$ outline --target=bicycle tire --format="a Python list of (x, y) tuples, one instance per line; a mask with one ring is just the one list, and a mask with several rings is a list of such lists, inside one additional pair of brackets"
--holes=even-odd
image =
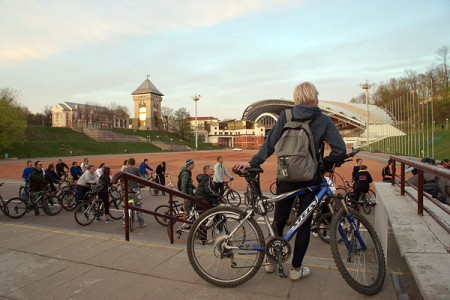
[(269, 189), (272, 194), (275, 195), (276, 195), (276, 190), (277, 188), (276, 181), (271, 184)]
[(239, 207), (241, 204), (241, 197), (239, 193), (236, 191), (231, 189), (226, 193), (225, 198), (230, 205), (230, 206), (235, 207)]
[(60, 213), (63, 207), (62, 202), (60, 198), (54, 195), (44, 195), (44, 199), (40, 200), (47, 203), (47, 206), (43, 205), (43, 209), (44, 213), (50, 216), (54, 216)]
[(365, 213), (369, 215), (371, 212), (372, 207), (370, 197), (370, 196), (368, 193), (361, 196), (362, 198), (363, 196), (363, 209)]
[[(343, 210), (341, 210), (334, 216), (331, 224), (330, 241), (331, 250), (338, 270), (348, 285), (358, 292), (365, 295), (373, 295), (377, 293), (381, 290), (385, 278), (386, 272), (385, 259), (381, 243), (373, 227), (367, 219), (361, 214), (355, 211), (351, 211), (353, 217), (361, 237), (366, 245), (367, 249), (363, 251), (361, 248), (360, 242), (355, 235), (355, 229), (352, 225), (348, 223)], [(339, 229), (343, 229), (340, 222), (346, 222), (347, 225), (345, 238), (340, 234)], [(344, 243), (338, 243), (338, 235), (344, 239)], [(349, 253), (346, 243), (352, 248), (352, 253)], [(358, 270), (361, 266), (365, 270)]]
[[(223, 287), (234, 287), (242, 284), (249, 280), (257, 273), (261, 266), (265, 255), (263, 251), (250, 250), (249, 246), (254, 245), (258, 247), (265, 247), (265, 240), (261, 228), (253, 218), (251, 218), (235, 231), (236, 236), (231, 237), (228, 241), (230, 245), (236, 245), (244, 246), (238, 250), (224, 250), (221, 243), (226, 242), (228, 233), (233, 231), (240, 221), (244, 212), (238, 208), (228, 207), (216, 207), (204, 213), (194, 222), (188, 236), (187, 245), (187, 249), (189, 260), (196, 273), (204, 280), (216, 286)], [(212, 243), (208, 243), (208, 231), (211, 230)], [(213, 222), (213, 226), (208, 226), (208, 222)], [(215, 223), (214, 220), (221, 220)], [(244, 240), (239, 240), (242, 236)], [(244, 245), (244, 243), (249, 243), (249, 245)], [(249, 262), (253, 259), (253, 263)]]
[(330, 242), (330, 226), (332, 221), (333, 215), (331, 212), (327, 212), (329, 213), (322, 214), (317, 218), (316, 225), (316, 232), (321, 240), (329, 244)]
[(135, 212), (133, 210), (129, 210), (129, 215), (130, 213), (129, 220), (129, 226), (130, 232), (133, 232), (134, 230), (135, 216)]
[(82, 201), (76, 205), (74, 212), (74, 216), (77, 223), (82, 226), (86, 226), (90, 224), (94, 221), (95, 217), (95, 212), (96, 210), (94, 205), (90, 202), (84, 201)]
[(15, 197), (10, 199), (5, 203), (4, 208), (4, 214), (13, 219), (18, 219), (24, 216), (27, 212), (28, 211), (27, 204), (24, 199), (17, 197)]
[[(167, 205), (160, 205), (155, 209), (155, 213), (157, 213), (165, 215), (169, 215), (170, 209), (171, 208)], [(169, 223), (169, 219), (164, 217), (156, 216), (155, 214), (155, 220), (161, 225), (166, 227)]]
[(114, 220), (118, 220), (122, 218), (124, 214), (123, 205), (123, 199), (121, 198), (112, 198), (109, 202), (109, 216)]
[(73, 211), (75, 208), (77, 204), (77, 196), (76, 192), (72, 192), (69, 191), (65, 192), (61, 195), (61, 197), (62, 205), (65, 210), (69, 211)]

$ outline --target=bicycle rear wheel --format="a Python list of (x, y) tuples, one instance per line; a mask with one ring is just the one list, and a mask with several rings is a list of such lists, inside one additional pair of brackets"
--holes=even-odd
[(77, 223), (83, 226), (86, 226), (90, 224), (94, 221), (96, 208), (95, 207), (91, 202), (83, 201), (76, 206), (74, 215)]
[(117, 220), (122, 218), (124, 213), (123, 206), (123, 199), (121, 198), (112, 198), (109, 203), (109, 214), (112, 219)]
[[(350, 224), (351, 216), (346, 217), (342, 209), (333, 218), (331, 225), (330, 242), (332, 252), (337, 268), (344, 279), (353, 289), (362, 294), (367, 295), (373, 295), (377, 293), (381, 290), (385, 277), (386, 271), (384, 253), (378, 237), (374, 229), (368, 220), (359, 213), (354, 211), (351, 211), (357, 230)], [(343, 242), (339, 244), (339, 238), (343, 238)], [(358, 237), (360, 234), (361, 240)]]
[(43, 201), (47, 204), (42, 206), (45, 214), (52, 216), (59, 214), (61, 211), (63, 206), (60, 198), (54, 195), (45, 195), (43, 199), (40, 201)]
[(225, 198), (229, 204), (233, 207), (239, 207), (241, 203), (241, 197), (239, 193), (236, 191), (231, 189), (226, 193)]
[(24, 199), (15, 197), (17, 198), (12, 198), (5, 203), (4, 208), (4, 213), (9, 217), (13, 219), (17, 219), (22, 217), (23, 216), (27, 213), (27, 205)]
[(322, 214), (319, 217), (316, 222), (316, 232), (321, 240), (329, 244), (330, 242), (330, 227), (332, 220), (333, 214), (329, 212), (328, 213)]
[[(252, 278), (259, 270), (263, 262), (265, 246), (265, 242), (263, 234), (259, 226), (253, 218), (244, 223), (240, 228), (236, 228), (241, 220), (244, 211), (237, 208), (227, 207), (216, 207), (204, 213), (194, 222), (188, 236), (187, 245), (187, 249), (189, 260), (197, 274), (206, 281), (216, 286), (223, 287), (232, 287), (240, 285)], [(228, 238), (228, 234), (234, 230), (234, 234)], [(233, 247), (235, 249), (226, 249), (225, 246)]]

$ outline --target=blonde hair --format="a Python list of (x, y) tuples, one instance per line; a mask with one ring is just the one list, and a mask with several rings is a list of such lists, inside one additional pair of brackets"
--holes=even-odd
[(312, 83), (308, 82), (303, 82), (296, 86), (294, 90), (293, 98), (295, 105), (304, 104), (309, 105), (314, 104), (314, 102), (318, 100), (318, 94), (319, 94), (316, 88)]

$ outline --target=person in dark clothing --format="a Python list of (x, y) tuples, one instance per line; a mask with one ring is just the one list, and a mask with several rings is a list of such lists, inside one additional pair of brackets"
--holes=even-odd
[(388, 163), (382, 170), (382, 174), (383, 182), (391, 182), (392, 180), (392, 170), (393, 160), (389, 158)]
[(61, 178), (69, 171), (69, 167), (60, 159), (58, 159), (58, 163), (56, 165), (56, 171), (57, 175)]
[(352, 175), (352, 181), (355, 182), (356, 180), (355, 181), (356, 176), (360, 169), (360, 167), (362, 164), (362, 159), (358, 158), (357, 160), (356, 158), (356, 164), (353, 168)]
[[(314, 85), (308, 82), (303, 82), (296, 87), (294, 91), (294, 101), (295, 105), (292, 111), (293, 120), (311, 120), (309, 124), (314, 138), (314, 146), (319, 162), (319, 170), (341, 160), (346, 155), (346, 148), (345, 143), (342, 138), (332, 120), (321, 111), (318, 106), (318, 92)], [(302, 265), (303, 259), (306, 253), (309, 244), (312, 215), (310, 215), (302, 225), (296, 234), (294, 250), (292, 260), (292, 267), (289, 276), (290, 280), (296, 280), (310, 275), (310, 269)], [(264, 143), (256, 155), (246, 164), (239, 163), (235, 167), (242, 170), (248, 167), (258, 167), (269, 157), (275, 152), (275, 146), (279, 140), (282, 134), (283, 128), (287, 121), (285, 112), (282, 111), (276, 123), (269, 133)], [(290, 213), (294, 200), (291, 196), (275, 203), (275, 212), (273, 225), (276, 235), (282, 236), (285, 225)], [(317, 172), (313, 180), (306, 182), (296, 182), (278, 181), (277, 194), (281, 194), (314, 184), (319, 180), (319, 172)], [(313, 191), (301, 197), (299, 212), (302, 212), (312, 201), (316, 195)], [(329, 156), (322, 158), (323, 153), (320, 150), (323, 146), (324, 141), (330, 145), (331, 149)], [(269, 273), (274, 272), (275, 268), (275, 264), (267, 264), (264, 269)]]
[(81, 167), (77, 165), (77, 162), (73, 162), (71, 167), (70, 172), (72, 176), (74, 181), (77, 181), (83, 174)]
[(195, 193), (195, 197), (206, 200), (212, 207), (218, 206), (220, 202), (220, 198), (219, 194), (215, 190), (213, 181), (211, 177), (213, 174), (213, 170), (210, 165), (203, 166), (203, 173), (198, 175), (197, 176), (198, 185)]
[[(158, 183), (164, 186), (165, 186), (165, 177), (166, 167), (166, 163), (163, 161), (162, 163), (158, 165), (155, 172), (156, 172), (156, 176), (157, 182)], [(165, 195), (165, 192), (162, 192), (162, 195)]]
[[(33, 200), (33, 201), (37, 199), (43, 191), (47, 188), (48, 184), (44, 177), (43, 169), (42, 166), (43, 166), (41, 161), (36, 161), (34, 165), (35, 165), (35, 167), (29, 178), (30, 180), (30, 196)], [(41, 215), (42, 215), (39, 211), (38, 205), (37, 202), (34, 206), (35, 214), (36, 216)], [(42, 206), (44, 210), (49, 210), (48, 205), (46, 201), (42, 201)], [(28, 201), (28, 198), (25, 200)]]
[[(181, 192), (182, 192), (189, 195), (194, 196), (195, 185), (193, 184), (192, 175), (192, 171), (194, 168), (194, 161), (190, 159), (186, 160), (186, 165), (182, 167), (181, 174), (181, 182), (180, 186), (181, 188)], [(184, 212), (185, 214), (189, 214), (189, 212), (192, 208), (192, 204), (190, 200), (185, 200), (184, 203)]]
[[(103, 166), (103, 172), (99, 179), (94, 191), (98, 193), (98, 197), (103, 200), (105, 211), (105, 223), (111, 223), (112, 221), (109, 214), (109, 196), (108, 189), (110, 185), (111, 181), (110, 174), (110, 168), (108, 167)], [(96, 221), (98, 222), (102, 221), (101, 218), (97, 217)]]
[(368, 193), (369, 189), (370, 189), (370, 185), (373, 181), (371, 175), (367, 169), (367, 165), (362, 165), (361, 164), (360, 169), (356, 175), (355, 180), (355, 185), (354, 190), (355, 194), (355, 198), (359, 200), (361, 193)]
[(56, 189), (55, 184), (57, 184), (61, 183), (61, 179), (55, 171), (55, 168), (53, 163), (50, 163), (45, 171), (45, 180), (49, 183), (52, 193), (56, 193)]

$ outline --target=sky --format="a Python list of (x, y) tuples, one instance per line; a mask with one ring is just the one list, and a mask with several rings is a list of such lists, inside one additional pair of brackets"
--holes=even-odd
[(212, 116), (220, 119), (241, 118), (245, 108), (254, 102), (269, 99), (292, 99), (294, 87), (300, 82), (309, 81), (315, 84), (319, 92), (319, 100), (347, 102), (361, 93), (360, 83), (376, 83), (403, 76), (406, 69), (421, 73), (438, 64), (436, 51), (443, 46), (450, 46), (450, 0), (368, 0), (364, 1), (342, 0), (192, 0), (188, 1), (176, 0), (94, 0), (0, 0), (0, 88), (10, 88), (19, 92), (19, 102), (35, 113), (62, 101), (82, 103), (91, 102), (107, 106), (113, 102), (128, 107), (133, 112), (132, 92), (150, 75), (150, 81), (164, 94), (162, 106), (176, 109), (184, 107), (194, 116), (194, 95), (201, 95), (198, 105), (198, 116)]

